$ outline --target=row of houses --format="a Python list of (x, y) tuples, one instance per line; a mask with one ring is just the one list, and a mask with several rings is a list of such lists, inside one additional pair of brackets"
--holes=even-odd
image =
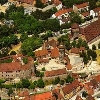
[(51, 91), (39, 94), (31, 95), (33, 94), (30, 95), (28, 91), (24, 91), (18, 94), (18, 98), (20, 98), (22, 100), (69, 100), (72, 96), (76, 95), (76, 93), (80, 91), (82, 89), (79, 81), (78, 80), (74, 80), (73, 82), (69, 84), (62, 87), (51, 90)]
[[(39, 94), (39, 93), (34, 95), (33, 93), (33, 95), (26, 90), (22, 92), (21, 91), (18, 95), (18, 99), (19, 98), (22, 100), (31, 100), (29, 99), (36, 100), (69, 100), (73, 97), (75, 97), (74, 100), (86, 100), (84, 99), (89, 100), (95, 100), (96, 96), (94, 95), (98, 93), (96, 92), (99, 92), (100, 84), (100, 75), (96, 75), (98, 76), (94, 76), (89, 82), (83, 83), (79, 82), (77, 79), (73, 81), (74, 82), (65, 85), (61, 87), (57, 87), (54, 89), (48, 92), (46, 92)], [(83, 92), (86, 92), (87, 94), (85, 98), (82, 95)]]

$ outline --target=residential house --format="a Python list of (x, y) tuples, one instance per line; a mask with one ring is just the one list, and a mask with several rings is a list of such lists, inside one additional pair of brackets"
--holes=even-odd
[(51, 18), (55, 18), (59, 19), (60, 23), (60, 25), (66, 23), (64, 22), (68, 22), (69, 21), (69, 17), (70, 17), (69, 13), (72, 12), (72, 8), (68, 8), (70, 9), (62, 9), (57, 12), (51, 16), (53, 17)]
[(45, 77), (51, 77), (55, 76), (55, 77), (59, 75), (59, 76), (62, 75), (67, 74), (66, 68), (62, 69), (59, 69), (50, 71), (46, 71), (45, 73)]
[(35, 0), (17, 0), (18, 2), (23, 3), (32, 4), (30, 5), (34, 4)]
[(58, 10), (62, 9), (62, 5), (63, 6), (61, 1), (59, 0), (53, 0), (52, 3), (56, 6), (57, 10)]
[(80, 97), (82, 96), (77, 95), (76, 99), (74, 100), (84, 100)]
[(80, 29), (79, 24), (75, 23), (74, 22), (71, 26), (71, 31), (72, 39), (77, 39), (79, 37)]
[(100, 37), (100, 18), (98, 18), (98, 20), (94, 22), (93, 22), (89, 25), (84, 28), (83, 27), (83, 32), (81, 32), (85, 37), (86, 41), (89, 43), (91, 43), (99, 39)]
[(84, 12), (90, 11), (89, 10), (89, 2), (86, 2), (81, 4), (75, 5), (77, 4), (73, 5), (73, 11), (76, 12), (81, 12), (79, 13)]
[(76, 48), (75, 46), (75, 48), (71, 48), (71, 53), (78, 54), (79, 54), (83, 51), (85, 51), (85, 47)]
[(77, 92), (81, 90), (79, 83), (79, 81), (78, 80), (74, 80), (73, 82), (67, 85), (62, 88), (62, 92), (64, 97), (64, 100), (68, 100), (72, 98), (75, 94), (76, 95)]
[(100, 7), (98, 7), (92, 10), (90, 10), (90, 14), (93, 18), (98, 17), (98, 16), (100, 12)]
[[(33, 72), (34, 74), (34, 63), (32, 58), (31, 57), (27, 57), (28, 59), (28, 63), (26, 64), (23, 63), (23, 57), (22, 56), (18, 56), (14, 55), (16, 56), (12, 56), (10, 57), (14, 60), (12, 62), (8, 63), (1, 63), (0, 66), (0, 77), (1, 79), (5, 79), (9, 80), (10, 79), (11, 80), (16, 78), (17, 77), (21, 79), (24, 78), (29, 78), (30, 77)], [(9, 57), (8, 55), (8, 58), (7, 57), (3, 59), (4, 58), (0, 59), (1, 60), (3, 60), (10, 58)]]
[(85, 19), (90, 17), (90, 13), (88, 12), (85, 12), (81, 13), (82, 20), (83, 19)]

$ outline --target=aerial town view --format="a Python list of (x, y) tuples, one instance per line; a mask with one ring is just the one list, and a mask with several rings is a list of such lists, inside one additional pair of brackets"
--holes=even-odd
[(100, 100), (100, 0), (0, 0), (0, 100)]

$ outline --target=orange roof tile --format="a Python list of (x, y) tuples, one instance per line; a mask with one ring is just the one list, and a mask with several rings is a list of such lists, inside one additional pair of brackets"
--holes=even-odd
[(37, 94), (33, 96), (30, 96), (30, 100), (52, 100), (52, 96), (51, 92), (45, 92), (47, 93)]
[(71, 84), (67, 85), (66, 86), (62, 88), (62, 90), (64, 94), (64, 95), (68, 94), (76, 89), (79, 85), (79, 81), (78, 80), (74, 80)]
[(70, 63), (66, 65), (67, 70), (71, 70), (72, 69), (72, 65)]
[(45, 50), (41, 50), (35, 51), (35, 55), (36, 57), (48, 55), (48, 50), (44, 49)]
[(59, 57), (59, 50), (56, 48), (52, 49), (51, 50), (51, 54), (49, 55), (53, 58), (55, 58)]
[(84, 100), (80, 97), (82, 96), (77, 96), (75, 100)]
[(79, 24), (75, 23), (74, 22), (71, 26), (72, 30), (73, 29), (79, 28)]
[(100, 7), (98, 7), (92, 10), (95, 12), (99, 12), (100, 11)]
[(63, 69), (54, 70), (50, 71), (46, 71), (45, 74), (46, 77), (50, 77), (60, 75), (66, 74), (67, 73), (65, 68)]
[(61, 16), (61, 15), (72, 11), (74, 9), (70, 8), (68, 9), (62, 9), (55, 13), (55, 15), (56, 17)]
[(85, 12), (81, 14), (85, 17), (86, 17), (90, 15), (90, 13), (89, 12)]
[(83, 33), (87, 41), (88, 42), (89, 42), (95, 38), (100, 35), (100, 19), (99, 19), (96, 21), (91, 23), (89, 26), (85, 27)]
[(72, 48), (71, 51), (71, 53), (79, 54), (79, 48)]
[(90, 3), (86, 2), (78, 5), (74, 5), (78, 8), (83, 8), (90, 5), (88, 4)]

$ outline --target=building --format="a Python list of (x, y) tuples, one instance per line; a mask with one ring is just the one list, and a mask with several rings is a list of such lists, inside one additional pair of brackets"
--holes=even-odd
[(16, 0), (20, 3), (24, 3), (31, 4), (31, 5), (35, 3), (35, 0)]
[(74, 22), (71, 26), (71, 31), (72, 39), (77, 39), (79, 37), (80, 29), (79, 24), (75, 23)]
[(52, 15), (52, 18), (56, 18), (59, 19), (60, 25), (70, 21), (70, 17), (69, 13), (71, 13), (73, 9), (71, 8), (67, 9), (62, 9), (58, 10), (55, 14)]
[(100, 12), (100, 7), (98, 7), (92, 10), (90, 10), (90, 16), (94, 17), (92, 18), (98, 17), (98, 16)]
[(78, 54), (82, 53), (81, 52), (85, 51), (85, 47), (76, 48), (75, 46), (75, 48), (71, 48), (71, 53)]
[(62, 92), (64, 97), (64, 100), (69, 100), (71, 98), (75, 95), (76, 95), (77, 92), (80, 91), (81, 87), (80, 89), (79, 81), (78, 80), (74, 80), (73, 82), (69, 84), (62, 88)]
[(62, 69), (58, 69), (58, 70), (46, 71), (45, 73), (45, 77), (51, 77), (56, 76), (54, 77), (61, 75), (67, 74), (66, 68)]
[(73, 11), (76, 12), (80, 12), (78, 13), (85, 12), (89, 11), (89, 2), (86, 2), (81, 4), (75, 5), (77, 4), (73, 5)]
[(100, 18), (98, 18), (98, 20), (94, 22), (90, 23), (90, 25), (89, 25), (84, 28), (83, 27), (83, 32), (81, 32), (85, 37), (86, 41), (89, 43), (91, 43), (99, 39), (100, 37)]
[[(31, 57), (27, 57), (28, 61), (28, 62), (26, 65), (23, 61), (23, 58), (26, 58), (23, 56), (19, 56), (15, 55), (17, 56), (10, 56), (11, 59), (12, 57), (12, 62), (8, 63), (1, 63), (0, 66), (0, 78), (2, 79), (11, 80), (16, 78), (17, 77), (21, 79), (24, 78), (30, 78), (32, 73), (34, 73), (34, 62), (32, 58)], [(9, 55), (8, 58), (7, 57), (5, 58), (0, 59), (1, 60), (5, 60), (6, 58), (6, 60), (9, 59)]]

